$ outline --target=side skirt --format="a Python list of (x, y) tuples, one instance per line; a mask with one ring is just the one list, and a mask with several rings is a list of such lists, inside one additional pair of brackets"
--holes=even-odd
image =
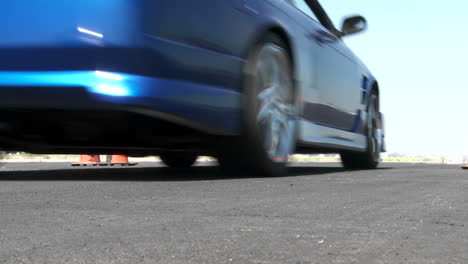
[(367, 145), (365, 135), (350, 132), (315, 124), (309, 121), (302, 119), (300, 119), (298, 124), (299, 130), (297, 143), (298, 147), (309, 147), (317, 149), (318, 148), (331, 151), (337, 151), (344, 150), (348, 151), (365, 152)]

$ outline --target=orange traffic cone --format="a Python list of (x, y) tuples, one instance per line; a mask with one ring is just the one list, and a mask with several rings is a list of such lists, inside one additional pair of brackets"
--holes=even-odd
[(113, 167), (113, 165), (130, 166), (134, 166), (138, 164), (135, 163), (130, 163), (128, 157), (129, 156), (123, 155), (113, 155), (110, 157), (109, 158), (110, 154), (108, 157), (107, 155), (107, 161), (108, 163), (110, 159), (110, 163)]
[(111, 163), (116, 164), (125, 164), (129, 163), (128, 156), (124, 155), (112, 155)]
[(72, 163), (72, 166), (86, 166), (90, 165), (95, 166), (100, 163), (100, 156), (98, 155), (91, 155), (84, 154), (80, 155), (79, 163)]

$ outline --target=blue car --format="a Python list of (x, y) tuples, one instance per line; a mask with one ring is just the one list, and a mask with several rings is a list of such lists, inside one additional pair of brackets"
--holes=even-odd
[(383, 118), (379, 108), (379, 84), (374, 76), (343, 42), (343, 38), (367, 29), (367, 21), (359, 15), (345, 19), (340, 30), (335, 27), (317, 0), (77, 0), (15, 0), (2, 3), (0, 37), (0, 145), (3, 150), (17, 150), (35, 153), (83, 153), (96, 154), (119, 153), (134, 156), (158, 155), (170, 167), (190, 167), (201, 154), (216, 157), (222, 167), (230, 171), (246, 170), (265, 175), (279, 175), (285, 172), (289, 155), (296, 153), (339, 153), (346, 169), (375, 169), (384, 150)]

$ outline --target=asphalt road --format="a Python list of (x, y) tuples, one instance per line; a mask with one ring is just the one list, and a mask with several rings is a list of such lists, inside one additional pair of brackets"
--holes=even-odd
[(336, 164), (306, 164), (293, 166), (289, 177), (273, 178), (261, 178), (250, 175), (240, 178), (233, 178), (220, 174), (216, 167), (204, 166), (188, 171), (171, 172), (157, 163), (146, 163), (134, 168), (94, 169), (74, 169), (65, 164), (46, 163), (36, 164), (0, 164), (0, 263), (253, 263), (456, 263), (468, 263), (468, 173), (455, 166), (385, 164), (381, 170), (345, 172)]

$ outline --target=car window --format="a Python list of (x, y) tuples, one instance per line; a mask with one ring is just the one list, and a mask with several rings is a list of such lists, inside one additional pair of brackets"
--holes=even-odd
[[(351, 10), (353, 5), (348, 5), (351, 7), (345, 8), (331, 8), (329, 7), (339, 6), (343, 6), (340, 1), (342, 0), (333, 1), (327, 0), (329, 1), (320, 1), (319, 3), (322, 8), (326, 13), (334, 27), (340, 27), (343, 21), (343, 18), (353, 12), (348, 11)], [(360, 11), (356, 9), (357, 13)]]
[(319, 21), (319, 19), (317, 17), (306, 2), (304, 1), (306, 0), (290, 0), (287, 2), (289, 2), (298, 9), (308, 16), (317, 21)]

